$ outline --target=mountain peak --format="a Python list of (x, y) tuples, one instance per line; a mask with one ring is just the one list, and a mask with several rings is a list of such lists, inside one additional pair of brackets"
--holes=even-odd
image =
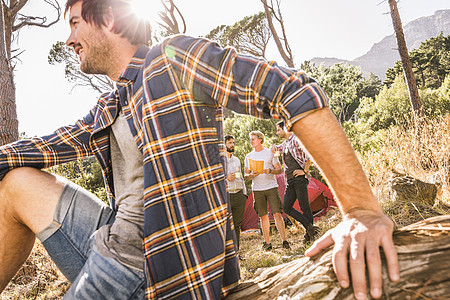
[[(397, 49), (397, 44), (394, 33), (385, 37), (379, 42), (374, 44), (370, 50), (365, 54), (351, 61), (335, 58), (314, 58), (310, 61), (318, 65), (322, 63), (329, 67), (335, 63), (348, 63), (356, 66), (360, 66), (365, 77), (371, 72), (378, 76), (381, 80), (385, 80), (385, 73), (387, 69), (392, 67), (396, 61), (400, 59)], [(442, 31), (445, 36), (450, 34), (450, 9), (444, 9), (442, 10), (437, 10), (433, 15), (421, 17), (406, 24), (403, 28), (408, 51), (418, 48), (421, 43), (433, 37), (438, 36)]]

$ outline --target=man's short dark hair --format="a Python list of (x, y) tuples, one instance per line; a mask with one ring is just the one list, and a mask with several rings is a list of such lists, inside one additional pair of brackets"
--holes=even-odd
[(226, 135), (224, 139), (225, 141), (226, 142), (231, 139), (235, 140), (233, 139), (235, 139), (233, 135)]
[(131, 2), (134, 0), (67, 0), (64, 15), (66, 16), (69, 12), (72, 6), (78, 2), (82, 2), (82, 9), (81, 16), (86, 22), (91, 23), (99, 27), (106, 25), (107, 16), (109, 7), (111, 7), (115, 20), (115, 24), (113, 32), (126, 38), (134, 45), (149, 45), (151, 38), (151, 29), (150, 22), (136, 16), (133, 12)]
[(281, 121), (277, 122), (276, 125), (283, 129), (285, 127), (285, 123), (282, 119)]

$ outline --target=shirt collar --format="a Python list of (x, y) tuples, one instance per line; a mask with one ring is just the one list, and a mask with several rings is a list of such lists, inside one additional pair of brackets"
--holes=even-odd
[(134, 81), (136, 79), (137, 75), (143, 64), (146, 56), (149, 50), (149, 47), (145, 46), (140, 46), (134, 55), (130, 62), (119, 77), (119, 79), (116, 83), (118, 84), (116, 85), (122, 86), (126, 83), (130, 81)]

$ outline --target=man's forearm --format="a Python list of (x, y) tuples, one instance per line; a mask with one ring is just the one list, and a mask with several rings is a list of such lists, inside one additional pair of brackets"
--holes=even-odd
[(283, 171), (281, 167), (279, 168), (275, 168), (270, 170), (270, 173), (274, 175), (277, 175), (282, 173)]
[(246, 168), (244, 170), (244, 179), (247, 180), (251, 180), (256, 176), (254, 176), (252, 171), (250, 169)]
[(312, 163), (312, 162), (313, 161), (309, 160), (307, 161), (306, 162), (304, 168), (305, 174), (308, 173), (310, 167)]
[(324, 108), (313, 112), (293, 124), (292, 130), (301, 141), (325, 176), (337, 198), (342, 212), (348, 213), (356, 209), (361, 209), (377, 211), (382, 211), (374, 196), (367, 178), (355, 153), (344, 132), (329, 108)]
[(255, 176), (251, 174), (245, 174), (244, 179), (247, 180), (252, 180)]

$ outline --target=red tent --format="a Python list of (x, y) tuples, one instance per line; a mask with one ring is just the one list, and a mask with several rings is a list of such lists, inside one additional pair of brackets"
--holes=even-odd
[[(328, 211), (330, 207), (337, 207), (332, 194), (329, 188), (318, 180), (313, 178), (309, 181), (308, 190), (309, 202), (315, 218), (316, 219), (324, 215)], [(259, 229), (259, 218), (253, 208), (253, 196), (252, 194), (248, 197), (243, 220), (241, 224), (241, 230), (243, 231), (251, 229)], [(286, 183), (284, 174), (280, 174), (276, 176), (278, 187), (278, 191), (282, 200), (283, 200)], [(297, 200), (294, 205), (294, 208), (301, 211)], [(285, 212), (282, 217), (286, 217)], [(269, 218), (273, 219), (272, 214)]]

